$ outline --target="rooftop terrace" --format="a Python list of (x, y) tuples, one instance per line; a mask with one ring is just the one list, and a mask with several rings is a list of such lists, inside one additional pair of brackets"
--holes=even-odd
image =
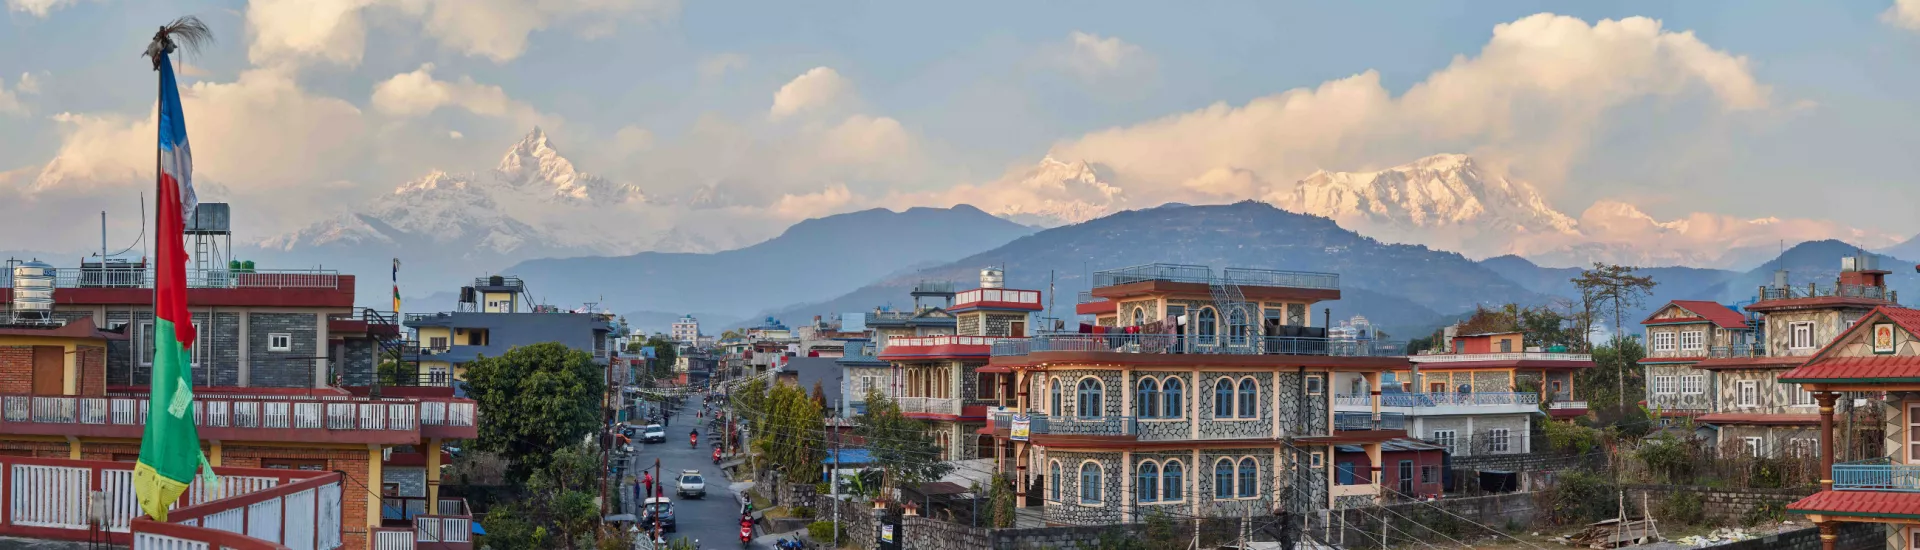
[(1154, 263), (1097, 271), (1092, 274), (1092, 286), (1096, 288), (1154, 281), (1181, 283), (1212, 284), (1228, 283), (1241, 286), (1297, 288), (1339, 290), (1339, 275), (1330, 273), (1241, 268), (1223, 268), (1217, 278), (1209, 266), (1159, 263)]

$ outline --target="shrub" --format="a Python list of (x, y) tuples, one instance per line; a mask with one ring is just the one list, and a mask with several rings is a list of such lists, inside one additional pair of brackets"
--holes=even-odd
[(1617, 516), (1618, 496), (1613, 483), (1602, 475), (1586, 470), (1561, 471), (1555, 478), (1553, 485), (1539, 494), (1538, 498), (1542, 499), (1553, 523), (1557, 525), (1584, 523)]
[(1765, 523), (1781, 521), (1784, 517), (1784, 503), (1769, 501), (1760, 503), (1748, 509), (1742, 520), (1744, 525), (1749, 527)]
[(800, 506), (790, 509), (791, 517), (800, 518), (808, 518), (815, 517), (815, 511), (813, 508), (804, 506)]
[(1672, 495), (1663, 502), (1658, 512), (1658, 516), (1662, 521), (1686, 524), (1698, 524), (1703, 522), (1705, 518), (1703, 501), (1697, 492), (1686, 491)]
[[(834, 523), (830, 521), (817, 521), (808, 525), (808, 537), (817, 543), (831, 543), (835, 538)], [(842, 536), (843, 540), (847, 537)], [(844, 536), (844, 529), (842, 533)]]
[(1648, 470), (1662, 481), (1669, 483), (1679, 483), (1690, 479), (1693, 474), (1693, 461), (1686, 442), (1679, 439), (1668, 433), (1663, 433), (1645, 440), (1634, 452), (1634, 457), (1645, 463)]
[(1602, 434), (1600, 430), (1593, 428), (1565, 422), (1547, 422), (1542, 425), (1551, 450), (1558, 452), (1585, 455), (1600, 446)]

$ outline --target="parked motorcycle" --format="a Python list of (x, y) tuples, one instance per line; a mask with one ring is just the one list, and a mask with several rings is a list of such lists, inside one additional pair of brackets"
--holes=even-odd
[(806, 546), (804, 542), (796, 538), (792, 540), (783, 538), (776, 541), (775, 548), (778, 550), (805, 550)]

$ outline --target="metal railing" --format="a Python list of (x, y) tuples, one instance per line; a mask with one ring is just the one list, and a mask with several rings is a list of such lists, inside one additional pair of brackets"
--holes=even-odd
[[(1096, 288), (1150, 281), (1160, 281), (1184, 283), (1212, 284), (1214, 280), (1212, 269), (1206, 266), (1177, 264), (1155, 263), (1096, 271), (1092, 277), (1092, 286)], [(1222, 271), (1240, 286), (1333, 289), (1339, 289), (1339, 275), (1330, 273), (1241, 268), (1226, 268)]]
[(1713, 346), (1709, 348), (1708, 358), (1732, 358), (1763, 357), (1767, 356), (1764, 344), (1759, 342), (1755, 342), (1746, 345), (1730, 346)]
[[(223, 289), (244, 288), (339, 288), (340, 275), (334, 270), (273, 270), (187, 269), (187, 287)], [(54, 268), (54, 288), (150, 288), (156, 279), (153, 270), (145, 268), (135, 269), (115, 269), (110, 267), (105, 269), (85, 268)], [(12, 273), (0, 273), (0, 287), (13, 287)]]
[(980, 302), (999, 302), (1029, 304), (1040, 305), (1040, 292), (1027, 290), (999, 289), (975, 289), (956, 294), (955, 304), (964, 304)]
[(308, 548), (329, 549), (341, 547), (344, 515), (343, 475), (335, 472), (308, 472), (316, 475), (303, 479), (291, 479), (279, 486), (246, 495), (215, 500), (173, 510), (165, 523), (142, 518), (132, 521), (133, 548), (137, 550), (174, 550), (188, 548), (231, 548), (235, 549)]
[(1463, 362), (1486, 361), (1523, 360), (1577, 361), (1592, 361), (1592, 354), (1541, 352), (1509, 352), (1504, 353), (1444, 354), (1422, 355), (1411, 356), (1410, 359), (1416, 362)]
[[(410, 431), (426, 425), (472, 427), (475, 421), (475, 403), (464, 400), (443, 401), (349, 398), (323, 399), (275, 398), (199, 397), (192, 403), (191, 415), (198, 426), (213, 428), (324, 429), (339, 431)], [(143, 427), (149, 413), (149, 400), (144, 397), (93, 397), (0, 395), (0, 424), (71, 424)]]
[(1390, 357), (1404, 356), (1405, 343), (1396, 341), (1350, 340), (1310, 337), (1272, 337), (1250, 336), (1242, 337), (1157, 334), (1093, 334), (1063, 333), (1059, 334), (1045, 334), (1023, 339), (1003, 339), (994, 343), (991, 351), (994, 356), (1016, 356), (1039, 352), (1101, 352), (1157, 354), (1307, 355), (1312, 356), (1367, 356)]
[(934, 336), (903, 337), (889, 338), (885, 345), (890, 348), (900, 346), (921, 346), (962, 345), (989, 346), (1004, 338), (998, 337), (945, 335), (938, 335)]
[[(1383, 392), (1381, 396), (1381, 406), (1386, 407), (1488, 406), (1537, 406), (1540, 402), (1540, 395), (1532, 392), (1476, 392), (1468, 393), (1446, 392), (1431, 393)], [(1371, 396), (1362, 394), (1344, 394), (1335, 396), (1335, 405), (1356, 406), (1371, 406)]]
[(1893, 464), (1887, 456), (1871, 459), (1834, 464), (1832, 472), (1833, 478), (1833, 489), (1839, 491), (1865, 491), (1920, 492), (1920, 465), (1906, 464)]
[(1406, 430), (1406, 418), (1404, 414), (1384, 412), (1379, 413), (1380, 419), (1376, 422), (1373, 418), (1373, 413), (1367, 412), (1334, 412), (1334, 429), (1342, 431), (1389, 430)]
[(958, 415), (960, 411), (960, 400), (956, 398), (916, 397), (896, 397), (896, 402), (903, 413)]
[(1803, 287), (1779, 287), (1763, 286), (1758, 289), (1759, 301), (1801, 298), (1824, 297), (1843, 297), (1890, 301), (1897, 301), (1897, 292), (1882, 286), (1838, 284), (1823, 288), (1815, 284), (1810, 283)]
[[(525, 287), (524, 282), (521, 278), (513, 276), (494, 276), (492, 277), (476, 277), (472, 285), (476, 287), (495, 286), (520, 287)], [(500, 279), (500, 283), (497, 285), (492, 282), (493, 277)]]
[(1554, 401), (1549, 404), (1549, 409), (1557, 410), (1568, 409), (1584, 409), (1588, 408), (1588, 403), (1583, 400), (1570, 400), (1566, 401)]

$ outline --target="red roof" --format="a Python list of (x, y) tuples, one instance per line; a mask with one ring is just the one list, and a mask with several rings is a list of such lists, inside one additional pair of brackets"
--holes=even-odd
[(1801, 382), (1838, 380), (1861, 381), (1920, 381), (1920, 357), (1910, 356), (1865, 356), (1861, 357), (1837, 357), (1825, 358), (1783, 373), (1778, 377), (1782, 382), (1795, 381)]
[(1705, 370), (1724, 370), (1758, 368), (1777, 368), (1796, 367), (1801, 365), (1811, 358), (1810, 356), (1796, 356), (1776, 357), (1760, 356), (1758, 357), (1745, 357), (1713, 358), (1700, 361), (1692, 367)]
[(1698, 320), (1710, 322), (1719, 327), (1733, 329), (1743, 329), (1750, 328), (1744, 316), (1717, 302), (1697, 300), (1673, 300), (1668, 304), (1679, 307), (1696, 315), (1696, 318), (1670, 319), (1656, 319), (1651, 316), (1642, 322), (1643, 325), (1648, 324), (1679, 322)]
[(1698, 416), (1693, 420), (1697, 423), (1712, 424), (1784, 425), (1817, 425), (1819, 421), (1819, 414), (1777, 414), (1755, 413), (1712, 413)]
[(1920, 518), (1920, 493), (1909, 492), (1849, 491), (1821, 491), (1787, 506), (1786, 511), (1791, 513), (1865, 517), (1902, 518)]

